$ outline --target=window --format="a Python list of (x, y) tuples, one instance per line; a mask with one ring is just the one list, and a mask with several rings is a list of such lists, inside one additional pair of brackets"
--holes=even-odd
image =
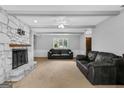
[(54, 38), (53, 41), (53, 48), (68, 48), (69, 47), (68, 44), (68, 38)]

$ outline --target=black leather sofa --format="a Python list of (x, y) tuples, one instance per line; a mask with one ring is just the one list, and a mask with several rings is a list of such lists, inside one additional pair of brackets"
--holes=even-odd
[(120, 56), (118, 56), (114, 54), (105, 52), (104, 52), (93, 51), (89, 52), (87, 56), (85, 55), (77, 55), (76, 58), (76, 64), (77, 66), (80, 70), (92, 84), (97, 85), (103, 85), (120, 84), (124, 84), (124, 62), (122, 57)]
[(73, 52), (69, 49), (52, 49), (48, 51), (48, 59), (73, 59)]

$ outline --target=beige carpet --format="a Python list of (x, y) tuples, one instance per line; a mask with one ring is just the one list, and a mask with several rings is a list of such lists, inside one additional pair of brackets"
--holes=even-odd
[(73, 60), (51, 60), (43, 59), (45, 60), (37, 59), (38, 63), (36, 69), (33, 71), (27, 76), (23, 79), (13, 84), (13, 87), (18, 88), (85, 88), (102, 87), (118, 87), (116, 86), (94, 86), (90, 83), (89, 82), (79, 70), (76, 66), (75, 61)]
[(32, 72), (26, 77), (22, 80), (15, 83), (14, 82), (14, 87), (26, 87), (45, 88), (45, 87), (48, 88), (59, 88), (76, 87), (93, 87), (87, 80), (83, 75), (78, 69), (76, 66), (75, 62), (71, 60), (38, 60), (38, 63), (36, 69)]

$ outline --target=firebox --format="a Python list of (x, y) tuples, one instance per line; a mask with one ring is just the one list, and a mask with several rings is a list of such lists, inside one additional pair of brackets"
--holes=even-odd
[(12, 49), (12, 69), (14, 69), (18, 67), (28, 63), (28, 53), (27, 49)]

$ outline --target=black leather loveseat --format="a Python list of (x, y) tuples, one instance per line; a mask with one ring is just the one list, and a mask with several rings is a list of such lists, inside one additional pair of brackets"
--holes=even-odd
[(73, 52), (69, 49), (52, 49), (48, 51), (48, 59), (73, 59)]
[(124, 63), (122, 57), (118, 56), (114, 54), (105, 52), (104, 52), (93, 51), (89, 52), (87, 56), (83, 55), (77, 55), (76, 60), (76, 64), (77, 66), (80, 70), (92, 84), (98, 85), (98, 84), (100, 85), (107, 84), (111, 85), (109, 84), (124, 84)]

